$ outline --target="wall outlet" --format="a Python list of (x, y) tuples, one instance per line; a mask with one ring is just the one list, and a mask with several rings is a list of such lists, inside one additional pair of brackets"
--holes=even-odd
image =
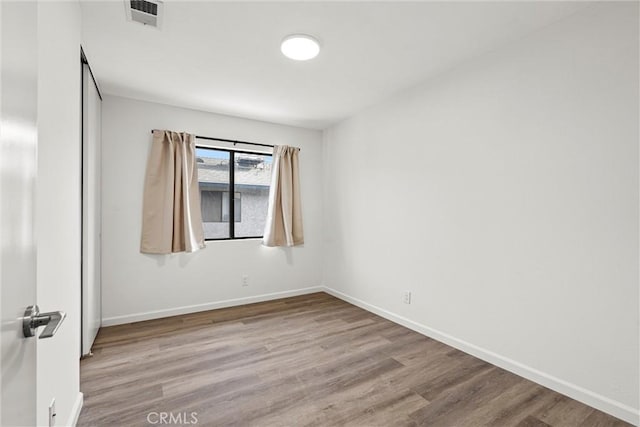
[(49, 427), (51, 427), (55, 426), (56, 414), (56, 406), (55, 397), (51, 402), (49, 406)]
[(411, 304), (411, 292), (409, 291), (405, 291), (403, 297), (403, 302), (406, 304)]
[(249, 276), (245, 274), (245, 275), (242, 276), (242, 286), (248, 286), (249, 284)]

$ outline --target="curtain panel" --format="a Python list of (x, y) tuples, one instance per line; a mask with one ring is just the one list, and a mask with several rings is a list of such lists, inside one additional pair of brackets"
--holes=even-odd
[(263, 246), (296, 246), (304, 243), (302, 216), (299, 179), (299, 148), (286, 146), (275, 146), (273, 153), (272, 177), (269, 196), (268, 211), (263, 240)]
[(144, 190), (142, 228), (140, 252), (152, 254), (165, 254), (179, 252), (193, 252), (205, 247), (200, 205), (200, 196), (196, 160), (195, 135), (162, 130), (154, 130), (152, 143), (147, 165)]

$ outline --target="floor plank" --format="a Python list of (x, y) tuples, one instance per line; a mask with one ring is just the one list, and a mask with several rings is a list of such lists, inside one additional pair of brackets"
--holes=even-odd
[(617, 419), (443, 344), (374, 315), (324, 293), (318, 293), (274, 301), (110, 327), (101, 329), (94, 345), (94, 356), (81, 361), (81, 386), (85, 399), (78, 426), (147, 426), (164, 412), (180, 418), (173, 425), (193, 425), (192, 412), (201, 426), (464, 426), (564, 427), (579, 426), (620, 427), (629, 425)]

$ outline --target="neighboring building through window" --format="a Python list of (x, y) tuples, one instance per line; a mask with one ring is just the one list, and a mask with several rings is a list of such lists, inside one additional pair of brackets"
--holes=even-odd
[[(229, 150), (198, 147), (196, 151), (202, 215), (205, 240), (262, 237), (266, 220), (272, 161), (272, 155), (256, 154)], [(233, 205), (229, 199), (229, 194), (234, 194)], [(229, 220), (233, 213), (234, 221)]]
[[(229, 191), (219, 191), (208, 189), (206, 185), (207, 183), (200, 182), (201, 208), (203, 222), (229, 222)], [(241, 222), (241, 194), (236, 191), (234, 201), (234, 214), (236, 222)]]

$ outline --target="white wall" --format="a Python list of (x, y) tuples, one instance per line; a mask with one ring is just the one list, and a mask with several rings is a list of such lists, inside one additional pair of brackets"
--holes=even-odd
[[(103, 150), (102, 279), (103, 325), (120, 323), (252, 301), (261, 296), (277, 297), (295, 293), (301, 289), (320, 286), (322, 262), (321, 217), (322, 181), (321, 176), (322, 140), (320, 132), (213, 114), (105, 95), (103, 103)], [(164, 256), (140, 254), (139, 250), (143, 186), (147, 157), (151, 142), (150, 130), (155, 128), (187, 131), (200, 135), (265, 143), (300, 146), (301, 177), (305, 246), (287, 249), (262, 247), (260, 240), (210, 241), (205, 249), (195, 253)], [(242, 274), (249, 274), (249, 286), (241, 287)]]
[(80, 253), (81, 247), (80, 224), (80, 118), (80, 12), (78, 2), (38, 2), (38, 52), (39, 56), (38, 83), (38, 170), (36, 224), (37, 244), (37, 301), (42, 311), (63, 310), (68, 315), (55, 337), (37, 341), (37, 425), (48, 425), (48, 407), (52, 398), (56, 399), (57, 425), (68, 425), (77, 413), (81, 399), (79, 392), (80, 284)]
[[(361, 113), (328, 130), (325, 135), (325, 256), (324, 283), (342, 296), (456, 346), (624, 418), (637, 422), (639, 394), (638, 195), (638, 3), (596, 5), (514, 44), (478, 58)], [(413, 291), (412, 305), (402, 304), (402, 291)]]

